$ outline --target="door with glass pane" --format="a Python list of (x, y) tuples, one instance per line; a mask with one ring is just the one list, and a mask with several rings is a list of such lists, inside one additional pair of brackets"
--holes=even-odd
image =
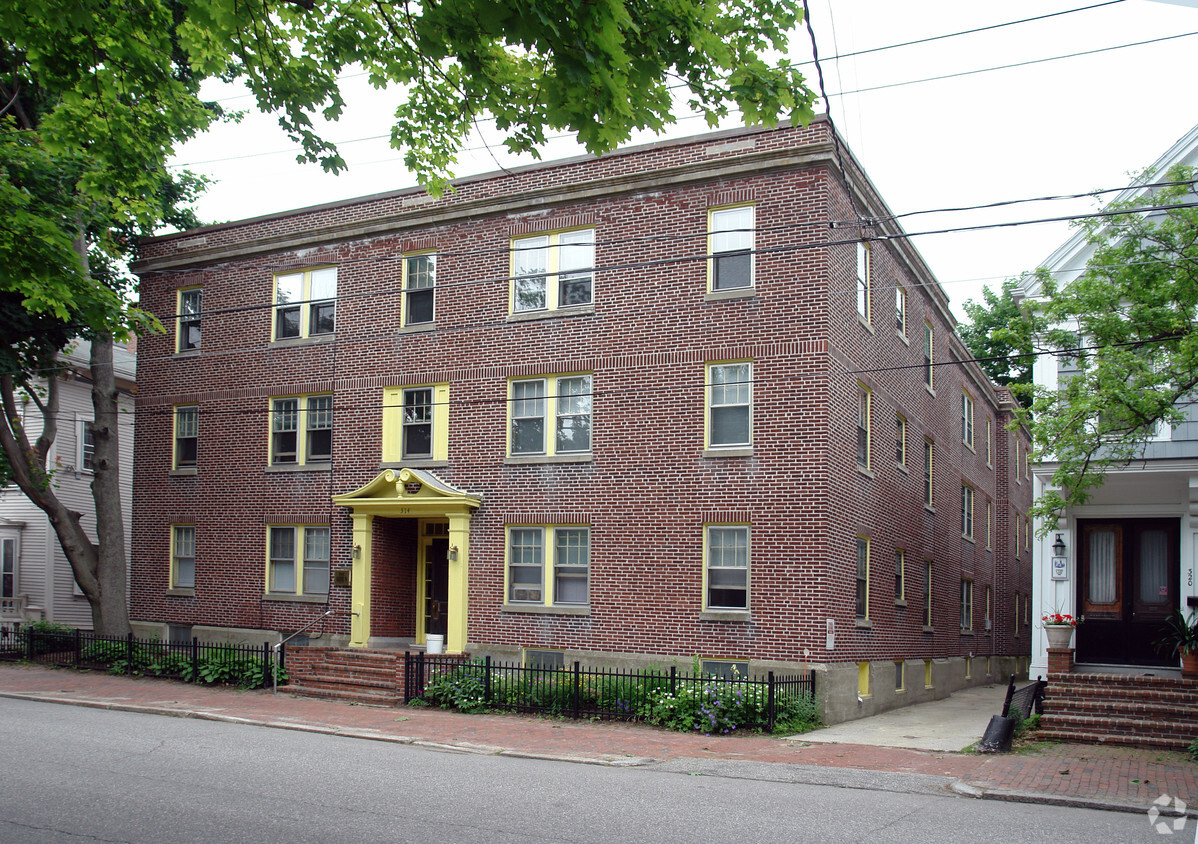
[(1158, 654), (1152, 643), (1160, 637), (1161, 626), (1172, 609), (1178, 605), (1179, 586), (1179, 522), (1167, 519), (1127, 519), (1123, 520), (1079, 521), (1079, 569), (1077, 605), (1085, 620), (1076, 633), (1076, 660), (1081, 663), (1147, 665), (1172, 665), (1174, 659)]
[(421, 546), (422, 561), (424, 633), (446, 636), (448, 627), (448, 523), (423, 523)]

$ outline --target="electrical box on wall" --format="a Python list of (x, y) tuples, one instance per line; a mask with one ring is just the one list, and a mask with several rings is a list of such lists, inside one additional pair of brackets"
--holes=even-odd
[(351, 569), (347, 568), (333, 569), (333, 585), (337, 587), (350, 587), (351, 583)]

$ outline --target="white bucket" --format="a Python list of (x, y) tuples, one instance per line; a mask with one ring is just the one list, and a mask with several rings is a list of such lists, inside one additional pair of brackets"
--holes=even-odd
[(426, 654), (432, 655), (435, 654), (442, 654), (444, 651), (444, 635), (440, 634), (427, 634), (426, 639)]

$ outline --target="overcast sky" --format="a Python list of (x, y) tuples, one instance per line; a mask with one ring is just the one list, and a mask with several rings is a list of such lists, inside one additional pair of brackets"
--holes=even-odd
[[(989, 211), (919, 212), (1124, 187), (1128, 173), (1146, 167), (1198, 121), (1198, 7), (1147, 0), (1010, 0), (1001, 4), (940, 0), (810, 0), (813, 26), (835, 126), (895, 214), (909, 233), (1066, 216), (1094, 210), (1094, 199), (1016, 204)], [(240, 219), (414, 185), (387, 141), (394, 96), (370, 90), (361, 76), (345, 79), (349, 110), (325, 135), (339, 143), (350, 170), (334, 178), (312, 165), (295, 164), (295, 149), (269, 117), (252, 115), (239, 124), (222, 126), (181, 148), (173, 161), (217, 180), (197, 205), (202, 220), (213, 222)], [(1041, 262), (1071, 232), (1065, 222), (924, 235), (913, 240), (962, 316), (961, 303)], [(494, 138), (473, 137), (457, 168), (458, 176), (489, 172), (503, 166), (529, 162), (506, 156)], [(206, 90), (231, 108), (250, 108), (253, 102), (227, 87)], [(582, 149), (564, 137), (543, 152), (546, 160), (579, 154)], [(805, 28), (791, 39), (792, 58), (810, 61), (811, 43)], [(705, 132), (703, 120), (683, 119), (669, 134), (679, 136)], [(812, 88), (817, 85), (814, 65), (806, 65)]]

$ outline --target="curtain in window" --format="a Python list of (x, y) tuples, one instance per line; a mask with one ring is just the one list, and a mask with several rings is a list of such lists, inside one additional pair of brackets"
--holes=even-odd
[(1090, 534), (1088, 585), (1088, 602), (1099, 604), (1108, 604), (1114, 602), (1116, 589), (1115, 578), (1115, 532), (1111, 530), (1094, 530)]
[(1167, 583), (1167, 564), (1168, 544), (1166, 530), (1146, 530), (1141, 535), (1139, 577), (1139, 601), (1149, 604), (1162, 604), (1168, 600)]

